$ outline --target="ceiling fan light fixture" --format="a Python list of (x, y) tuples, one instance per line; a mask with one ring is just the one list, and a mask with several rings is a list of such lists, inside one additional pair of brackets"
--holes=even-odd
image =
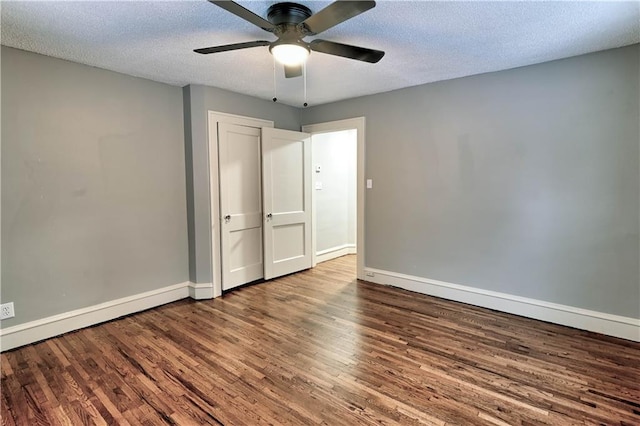
[(315, 14), (306, 6), (288, 1), (277, 0), (270, 5), (267, 11), (267, 19), (254, 13), (232, 0), (208, 0), (213, 4), (277, 37), (276, 41), (259, 40), (195, 49), (197, 54), (209, 54), (264, 46), (268, 46), (275, 60), (284, 65), (285, 78), (293, 78), (305, 75), (304, 65), (311, 51), (375, 64), (383, 58), (385, 52), (377, 50), (319, 39), (315, 39), (308, 42), (302, 40), (307, 37), (315, 36), (376, 6), (375, 0), (365, 0), (353, 1), (335, 0)]
[(291, 42), (286, 43), (282, 43), (271, 46), (270, 50), (277, 61), (284, 65), (292, 66), (296, 65), (300, 65), (304, 63), (309, 55), (310, 51), (303, 43), (297, 42), (298, 43)]

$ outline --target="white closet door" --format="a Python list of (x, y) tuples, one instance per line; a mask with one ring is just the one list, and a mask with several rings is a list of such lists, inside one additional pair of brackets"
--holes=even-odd
[(226, 290), (263, 278), (262, 186), (261, 179), (261, 129), (225, 123), (218, 123), (219, 151), (221, 240), (222, 289)]
[(311, 195), (312, 187), (310, 134), (270, 128), (262, 128), (262, 147), (263, 169), (262, 173), (264, 218), (264, 278), (269, 279), (310, 268), (312, 264), (311, 223)]

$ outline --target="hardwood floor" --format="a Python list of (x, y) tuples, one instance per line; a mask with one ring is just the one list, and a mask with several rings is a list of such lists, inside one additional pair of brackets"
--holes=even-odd
[(204, 301), (184, 300), (2, 354), (2, 425), (66, 424), (166, 424), (195, 425), (323, 424), (332, 425), (379, 424), (560, 425), (579, 424), (640, 425), (640, 344), (447, 301), (392, 288), (355, 281), (355, 263), (352, 255), (324, 263), (309, 271), (234, 291), (219, 299)]

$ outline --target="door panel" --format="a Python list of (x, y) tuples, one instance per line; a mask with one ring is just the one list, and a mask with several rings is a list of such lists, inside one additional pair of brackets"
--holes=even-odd
[(263, 277), (263, 262), (261, 157), (260, 129), (225, 123), (218, 123), (219, 153), (220, 195), (222, 278), (222, 289), (227, 290)]
[(272, 210), (280, 212), (299, 212), (304, 211), (304, 182), (300, 178), (304, 172), (304, 145), (300, 143), (291, 143), (286, 139), (272, 139), (271, 164), (272, 172), (270, 177), (273, 190), (272, 195)]
[(273, 246), (274, 250), (273, 259), (275, 263), (297, 258), (304, 255), (305, 251), (304, 245), (305, 239), (304, 233), (305, 229), (304, 224), (296, 223), (292, 224), (279, 226), (273, 226), (273, 239), (280, 243)]
[(310, 268), (312, 259), (311, 244), (311, 150), (309, 134), (269, 128), (262, 128), (263, 170), (263, 203), (265, 216), (264, 229), (264, 276), (268, 279)]

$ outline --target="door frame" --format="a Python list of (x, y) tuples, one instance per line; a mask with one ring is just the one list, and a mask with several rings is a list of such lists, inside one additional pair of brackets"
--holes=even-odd
[(266, 127), (274, 127), (274, 121), (243, 116), (213, 111), (208, 111), (208, 151), (209, 173), (210, 213), (211, 239), (211, 256), (213, 291), (213, 298), (223, 295), (222, 294), (221, 240), (220, 217), (219, 165), (218, 150), (218, 137), (217, 126), (219, 122), (259, 128)]
[[(356, 129), (357, 133), (357, 168), (356, 187), (357, 211), (356, 242), (357, 264), (357, 279), (365, 280), (365, 274), (364, 270), (365, 264), (365, 194), (366, 190), (365, 173), (365, 132), (366, 122), (365, 117), (356, 117), (353, 118), (307, 125), (302, 126), (302, 131), (306, 133), (315, 134), (335, 132), (339, 131)], [(315, 242), (316, 225), (315, 208), (312, 208), (312, 238), (313, 242), (312, 267), (316, 265)], [(315, 205), (315, 191), (312, 191), (312, 205)]]

